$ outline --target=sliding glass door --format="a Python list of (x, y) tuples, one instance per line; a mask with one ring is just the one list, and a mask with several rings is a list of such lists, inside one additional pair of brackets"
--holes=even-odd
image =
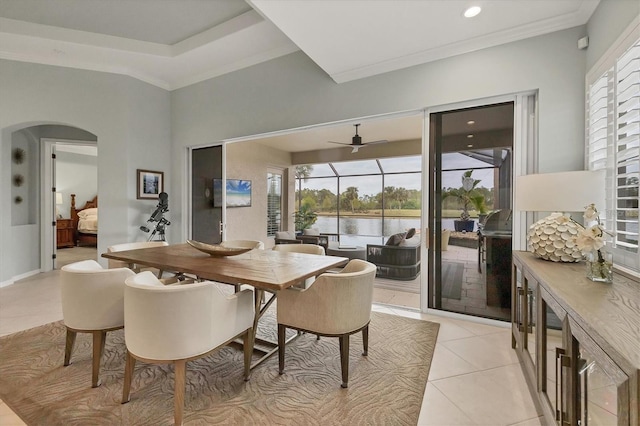
[(429, 276), (429, 307), (448, 311), (504, 320), (510, 320), (511, 246), (511, 195), (514, 106), (509, 102), (480, 107), (433, 113), (430, 117), (430, 167), (433, 171), (430, 197), (433, 246), (430, 257), (433, 267)]

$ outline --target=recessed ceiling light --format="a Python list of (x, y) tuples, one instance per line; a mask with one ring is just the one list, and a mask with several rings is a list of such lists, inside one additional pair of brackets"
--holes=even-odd
[(477, 15), (481, 12), (481, 8), (478, 6), (472, 6), (465, 10), (464, 15), (465, 17), (469, 18), (473, 17)]
[(467, 138), (472, 138), (475, 136), (473, 134), (469, 134), (468, 133)]
[(472, 125), (476, 123), (475, 122), (474, 120), (471, 120), (467, 122), (468, 125)]
[(473, 144), (468, 144), (467, 146), (468, 148), (472, 148), (473, 146)]

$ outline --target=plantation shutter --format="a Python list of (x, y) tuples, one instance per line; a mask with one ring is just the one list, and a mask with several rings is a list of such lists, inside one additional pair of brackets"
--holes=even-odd
[(607, 164), (608, 137), (611, 133), (613, 120), (613, 76), (613, 68), (603, 75), (589, 88), (588, 95), (588, 106), (589, 110), (588, 127), (588, 139), (587, 154), (588, 170), (594, 170), (606, 169)]
[(638, 249), (639, 225), (639, 194), (638, 187), (640, 179), (640, 40), (636, 40), (627, 50), (609, 62), (604, 73), (588, 81), (587, 94), (587, 132), (585, 153), (587, 168), (591, 170), (606, 169), (606, 205), (601, 214), (605, 229), (614, 232), (610, 247), (614, 254), (614, 263), (637, 273), (640, 272), (640, 254)]
[(267, 173), (267, 235), (270, 236), (275, 236), (276, 232), (281, 230), (282, 190), (282, 175), (277, 173)]
[(638, 212), (638, 188), (640, 173), (640, 43), (637, 43), (618, 59), (616, 66), (616, 112), (615, 159), (616, 203), (616, 244), (634, 252), (638, 252), (638, 227), (639, 223)]

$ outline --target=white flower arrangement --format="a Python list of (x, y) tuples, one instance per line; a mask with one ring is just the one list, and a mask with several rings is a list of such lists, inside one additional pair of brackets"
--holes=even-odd
[(578, 248), (586, 255), (589, 253), (598, 253), (601, 259), (601, 250), (605, 245), (604, 235), (606, 232), (601, 224), (598, 211), (593, 203), (585, 207), (585, 212), (583, 216), (585, 220), (585, 225), (576, 237), (575, 241)]
[(575, 239), (576, 247), (579, 248), (586, 258), (588, 278), (595, 281), (612, 282), (612, 274), (613, 264), (610, 253), (605, 254), (604, 250), (605, 244), (604, 234), (613, 235), (605, 230), (601, 223), (598, 211), (593, 203), (585, 207), (584, 217), (585, 225), (578, 234)]

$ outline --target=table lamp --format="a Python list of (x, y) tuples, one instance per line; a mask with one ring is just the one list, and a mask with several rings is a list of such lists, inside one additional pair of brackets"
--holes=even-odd
[(56, 192), (56, 216), (58, 219), (62, 218), (62, 216), (59, 212), (59, 208), (58, 206), (63, 204), (63, 197), (61, 192)]
[(575, 238), (582, 228), (564, 213), (583, 212), (587, 206), (593, 203), (599, 210), (604, 210), (605, 194), (605, 169), (596, 171), (576, 171), (553, 173), (535, 174), (516, 177), (515, 197), (515, 206), (518, 211), (531, 212), (554, 212), (530, 226), (527, 235), (527, 248), (536, 256), (543, 259), (558, 262), (577, 262), (583, 259), (583, 253), (576, 247)]

